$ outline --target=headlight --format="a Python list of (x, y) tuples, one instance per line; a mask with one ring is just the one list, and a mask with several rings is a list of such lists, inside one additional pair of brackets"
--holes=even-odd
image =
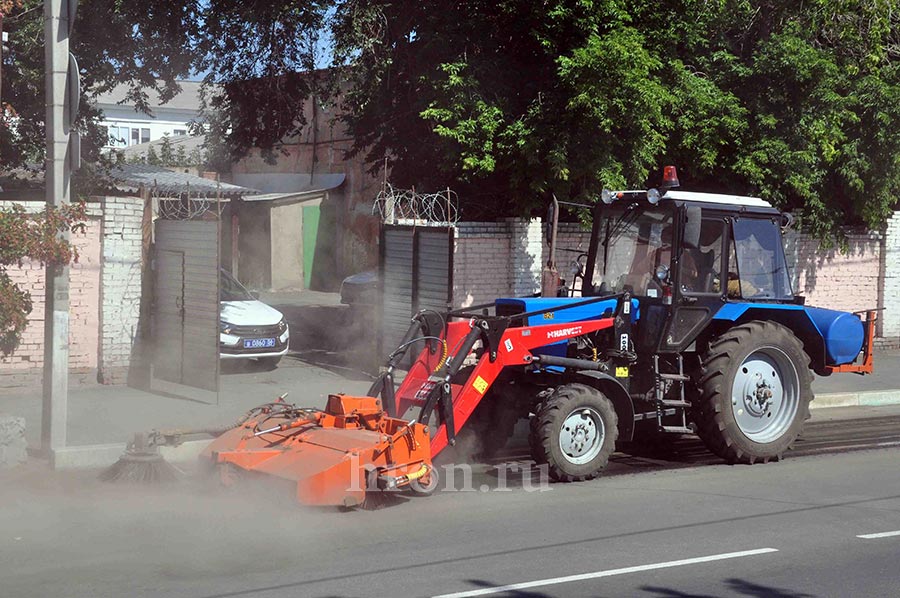
[(278, 324), (278, 329), (279, 333), (283, 333), (288, 328), (287, 324), (283, 318)]
[(231, 329), (232, 325), (226, 322), (222, 321), (220, 321), (220, 332), (224, 334), (231, 334)]

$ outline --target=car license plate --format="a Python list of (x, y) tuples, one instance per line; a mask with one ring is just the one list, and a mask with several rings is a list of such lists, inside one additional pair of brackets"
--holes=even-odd
[(243, 342), (243, 347), (249, 349), (266, 348), (270, 348), (275, 347), (276, 343), (275, 338), (260, 338), (256, 339), (245, 339)]

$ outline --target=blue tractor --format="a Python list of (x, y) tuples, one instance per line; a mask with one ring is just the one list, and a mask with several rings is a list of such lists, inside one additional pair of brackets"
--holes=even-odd
[[(468, 320), (467, 335), (455, 343), (458, 350), (430, 365), (441, 353), (437, 344), (422, 352), (422, 377), (410, 375), (394, 396), (391, 375), (399, 353), (393, 354), (383, 379), (369, 393), (381, 393), (389, 407), (422, 398), (417, 421), (428, 424), (433, 411), (438, 417), (433, 454), (465, 434), (477, 436), (483, 453), (502, 447), (519, 417), (531, 416), (531, 451), (537, 463), (548, 465), (551, 477), (560, 481), (583, 480), (598, 476), (617, 444), (663, 443), (672, 435), (696, 433), (711, 451), (730, 463), (754, 463), (780, 459), (796, 440), (810, 414), (813, 372), (824, 377), (836, 371), (871, 373), (875, 311), (854, 314), (808, 306), (792, 289), (781, 233), (791, 219), (760, 198), (679, 191), (675, 169), (667, 166), (661, 190), (603, 191), (602, 201), (593, 207), (591, 244), (567, 293), (557, 293), (555, 269), (550, 271), (543, 297), (499, 298), (494, 303), (440, 315), (421, 313), (415, 318), (408, 337), (445, 338), (450, 320)], [(514, 354), (510, 338), (531, 345), (519, 366), (503, 360), (505, 353)], [(556, 224), (549, 227), (552, 256)], [(531, 342), (539, 334), (546, 342)]]
[[(212, 444), (203, 455), (218, 466), (260, 472), (296, 482), (297, 499), (312, 504), (358, 505), (374, 491), (408, 489), (416, 493), (434, 490), (433, 458), (468, 435), (483, 454), (502, 447), (520, 417), (529, 417), (531, 455), (557, 481), (589, 480), (600, 473), (618, 444), (661, 443), (677, 434), (697, 434), (711, 451), (730, 463), (754, 463), (780, 459), (798, 438), (810, 410), (812, 373), (871, 372), (875, 311), (868, 312), (865, 322), (856, 314), (811, 307), (792, 291), (781, 232), (789, 219), (759, 198), (677, 191), (677, 173), (669, 166), (661, 190), (605, 191), (593, 211), (591, 243), (576, 281), (561, 298), (553, 267), (547, 267), (543, 297), (501, 298), (489, 304), (448, 312), (422, 310), (413, 317), (406, 334), (365, 397), (330, 396), (325, 410), (304, 409), (279, 401), (261, 406)], [(421, 349), (398, 386), (393, 378), (412, 346)], [(551, 257), (557, 234), (550, 226)]]

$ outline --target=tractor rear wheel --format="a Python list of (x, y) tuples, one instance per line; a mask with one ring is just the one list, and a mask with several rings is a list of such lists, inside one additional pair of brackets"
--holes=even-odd
[(610, 456), (614, 450), (617, 436), (617, 417), (613, 404), (601, 391), (588, 385), (574, 383), (558, 387), (540, 406), (532, 421), (530, 442), (533, 456), (538, 465), (548, 464), (550, 477), (557, 481), (580, 481), (595, 478), (607, 464)]
[(728, 330), (711, 343), (703, 358), (698, 385), (699, 399), (694, 401), (693, 414), (698, 434), (710, 451), (729, 462), (750, 464), (760, 461), (778, 460), (792, 445), (801, 432), (804, 422), (810, 417), (809, 404), (813, 397), (811, 386), (810, 360), (799, 340), (789, 329), (775, 322), (751, 321)]

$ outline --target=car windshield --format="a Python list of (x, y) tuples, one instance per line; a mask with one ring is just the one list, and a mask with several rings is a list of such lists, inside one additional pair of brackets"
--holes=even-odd
[(254, 299), (246, 288), (245, 288), (225, 270), (220, 271), (220, 301), (249, 301)]
[(636, 203), (623, 207), (616, 206), (604, 209), (599, 228), (600, 242), (592, 283), (600, 294), (617, 293), (627, 290), (638, 296), (659, 297), (662, 289), (653, 275), (660, 266), (670, 267), (672, 251), (672, 211), (655, 208), (650, 208)]

